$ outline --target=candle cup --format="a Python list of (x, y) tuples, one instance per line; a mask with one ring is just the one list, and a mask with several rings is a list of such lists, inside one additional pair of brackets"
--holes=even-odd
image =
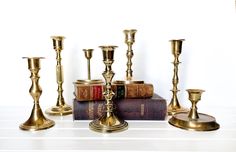
[(171, 46), (172, 54), (177, 57), (178, 56), (181, 54), (182, 50), (182, 44), (184, 40), (185, 39), (173, 39), (175, 40), (170, 40), (171, 44)]
[(39, 77), (38, 73), (40, 69), (40, 59), (44, 59), (41, 57), (33, 57), (31, 58), (25, 57), (22, 59), (27, 59), (28, 61), (28, 69), (30, 70), (31, 74), (30, 79), (31, 77), (32, 83), (32, 84), (29, 91), (30, 94), (34, 100), (34, 105), (30, 116), (28, 120), (19, 126), (22, 130), (34, 131), (46, 129), (51, 127), (54, 126), (55, 122), (52, 120), (48, 119), (44, 116), (40, 106), (39, 103), (39, 99), (42, 93), (42, 90), (39, 84)]

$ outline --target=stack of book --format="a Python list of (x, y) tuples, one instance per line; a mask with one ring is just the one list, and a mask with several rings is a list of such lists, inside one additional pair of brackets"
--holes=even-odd
[[(115, 94), (113, 100), (114, 108), (115, 106), (116, 115), (125, 120), (163, 120), (166, 118), (167, 108), (166, 100), (160, 96), (154, 93), (154, 89), (152, 84), (143, 83), (145, 84), (112, 84), (112, 89)], [(74, 120), (92, 120), (100, 117), (105, 110), (105, 102), (104, 98), (103, 93), (105, 89), (105, 84), (86, 84), (74, 83), (75, 90), (74, 91), (75, 98), (73, 102), (73, 116)]]

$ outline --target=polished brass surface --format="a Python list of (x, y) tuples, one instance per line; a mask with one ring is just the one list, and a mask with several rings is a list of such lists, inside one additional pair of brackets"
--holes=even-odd
[(174, 73), (172, 81), (173, 87), (171, 91), (172, 91), (172, 97), (171, 101), (168, 106), (167, 111), (168, 109), (168, 115), (172, 115), (179, 112), (187, 112), (187, 109), (180, 106), (177, 96), (177, 92), (181, 90), (178, 90), (177, 85), (179, 81), (178, 74), (178, 65), (182, 62), (179, 62), (179, 55), (181, 54), (182, 48), (182, 41), (183, 43), (184, 39), (179, 39), (177, 40), (170, 40), (171, 44), (172, 53), (174, 56), (174, 63), (173, 61), (174, 67)]
[(114, 107), (112, 99), (115, 94), (112, 90), (111, 84), (113, 77), (115, 73), (112, 71), (112, 67), (111, 67), (114, 61), (114, 49), (118, 46), (100, 46), (103, 52), (103, 61), (105, 65), (105, 71), (103, 72), (103, 76), (105, 80), (106, 84), (106, 88), (104, 92), (103, 93), (104, 96), (106, 101), (106, 110), (101, 117), (97, 119), (90, 122), (89, 126), (91, 130), (98, 132), (106, 133), (117, 132), (125, 130), (128, 128), (128, 123), (125, 121), (118, 118), (114, 113)]
[(186, 91), (188, 92), (189, 96), (189, 100), (191, 101), (192, 105), (192, 106), (189, 112), (188, 118), (192, 119), (190, 120), (195, 120), (199, 118), (196, 105), (198, 101), (202, 100), (201, 99), (201, 95), (204, 91), (205, 90), (197, 89), (187, 89)]
[(91, 75), (90, 64), (90, 60), (92, 57), (92, 55), (93, 49), (83, 49), (83, 50), (85, 54), (85, 56), (87, 60), (87, 65), (88, 75), (88, 79), (86, 80), (78, 80), (73, 84), (99, 84), (103, 83), (103, 81), (99, 79), (95, 79), (91, 80)]
[(58, 88), (57, 90), (58, 92), (58, 96), (56, 105), (46, 110), (46, 113), (52, 115), (58, 115), (60, 116), (65, 115), (72, 114), (72, 107), (66, 104), (64, 100), (63, 93), (63, 89), (62, 85), (64, 81), (63, 76), (63, 68), (61, 62), (61, 52), (63, 49), (63, 40), (66, 38), (62, 36), (52, 36), (53, 43), (53, 47), (56, 52), (56, 61), (57, 59), (56, 72)]
[(85, 56), (87, 60), (88, 76), (88, 80), (91, 80), (91, 75), (90, 64), (90, 60), (92, 57), (92, 55), (93, 49), (83, 49), (83, 50), (85, 54)]
[(40, 59), (42, 59), (42, 57), (35, 57), (29, 58), (25, 57), (23, 58), (28, 60), (28, 69), (30, 70), (31, 74), (30, 79), (31, 77), (32, 84), (30, 88), (29, 92), (32, 97), (34, 101), (34, 105), (30, 116), (28, 120), (19, 126), (21, 128), (19, 129), (33, 131), (46, 129), (51, 127), (54, 126), (55, 122), (51, 120), (46, 118), (43, 114), (43, 113), (39, 104), (39, 99), (42, 93), (42, 90), (39, 84), (39, 77), (38, 73), (40, 69)]
[(133, 75), (132, 74), (133, 72), (131, 67), (132, 65), (132, 60), (131, 60), (133, 56), (133, 53), (132, 46), (135, 41), (135, 34), (137, 31), (136, 29), (132, 29), (130, 30), (126, 30), (122, 31), (125, 33), (125, 42), (128, 46), (127, 54), (126, 55), (128, 60), (127, 64), (126, 79), (128, 80), (132, 80)]
[(133, 51), (132, 46), (135, 41), (135, 35), (137, 31), (136, 29), (132, 29), (128, 30), (125, 30), (123, 31), (125, 35), (125, 43), (126, 43), (128, 47), (126, 55), (128, 60), (127, 62), (126, 79), (125, 83), (128, 84), (141, 84), (145, 82), (143, 81), (137, 80), (133, 80), (133, 75), (132, 64), (134, 63), (132, 63)]
[(102, 80), (98, 79), (94, 79), (92, 80), (78, 80), (75, 82), (73, 83), (76, 84), (103, 84), (104, 82)]
[(209, 115), (204, 114), (202, 113), (198, 113), (197, 110), (197, 105), (196, 107), (197, 102), (201, 99), (201, 95), (204, 90), (198, 89), (188, 89), (189, 99), (190, 100), (192, 104), (191, 108), (189, 112), (182, 112), (174, 114), (170, 120), (169, 121), (170, 124), (179, 128), (186, 129), (186, 130), (205, 131), (209, 131), (219, 129), (220, 125), (216, 122), (215, 118)]

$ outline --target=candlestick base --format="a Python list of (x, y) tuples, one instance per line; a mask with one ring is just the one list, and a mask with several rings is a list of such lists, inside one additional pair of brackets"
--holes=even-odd
[(21, 128), (19, 129), (30, 131), (34, 131), (47, 129), (55, 125), (55, 122), (52, 120), (45, 118), (40, 107), (38, 106), (40, 105), (34, 105), (34, 106), (31, 113), (30, 118), (25, 122), (19, 126)]
[(108, 133), (124, 131), (124, 130), (128, 129), (128, 123), (125, 121), (121, 120), (116, 116), (115, 116), (113, 112), (108, 116), (105, 112), (103, 116), (91, 122), (90, 121), (89, 127), (91, 130), (102, 133)]
[(66, 104), (65, 104), (61, 106), (54, 106), (46, 110), (46, 114), (57, 116), (62, 116), (72, 114), (72, 107)]
[(190, 114), (187, 112), (182, 112), (174, 115), (172, 117), (169, 121), (170, 124), (176, 127), (188, 130), (201, 131), (209, 131), (219, 129), (220, 126), (219, 125), (216, 121), (215, 118), (209, 115), (203, 114), (198, 112), (199, 118), (195, 120), (193, 120), (187, 116)]

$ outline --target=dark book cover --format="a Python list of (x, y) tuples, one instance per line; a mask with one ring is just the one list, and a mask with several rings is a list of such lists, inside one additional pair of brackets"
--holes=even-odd
[[(141, 99), (119, 99), (113, 101), (115, 109), (114, 110), (117, 116), (122, 119), (127, 120), (165, 120), (167, 112), (167, 104), (165, 99), (156, 94), (151, 98)], [(75, 99), (74, 98), (73, 104), (74, 108), (73, 109), (73, 114), (74, 120), (92, 120), (100, 117), (105, 110), (105, 101), (92, 101), (80, 102)]]

